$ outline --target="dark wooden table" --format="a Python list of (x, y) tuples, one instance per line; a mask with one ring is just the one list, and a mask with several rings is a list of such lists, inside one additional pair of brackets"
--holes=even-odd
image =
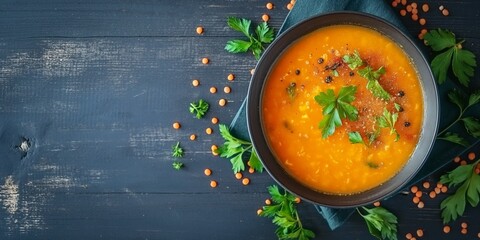
[[(252, 67), (257, 63), (251, 55), (232, 55), (223, 50), (225, 42), (240, 35), (227, 28), (226, 21), (227, 16), (240, 16), (260, 23), (263, 12), (270, 15), (270, 25), (278, 29), (288, 12), (286, 8), (288, 1), (272, 1), (276, 7), (272, 10), (265, 9), (266, 1), (249, 0), (173, 1), (62, 1), (2, 0), (0, 7), (0, 239), (275, 239), (275, 227), (269, 219), (258, 217), (256, 211), (268, 196), (265, 188), (274, 183), (267, 173), (245, 174), (252, 182), (245, 187), (233, 175), (229, 161), (212, 155), (210, 150), (211, 144), (222, 145), (217, 126), (210, 122), (211, 117), (219, 117), (220, 123), (229, 124), (245, 97)], [(480, 209), (467, 208), (466, 215), (451, 225), (453, 230), (447, 235), (442, 233), (439, 204), (446, 195), (432, 199), (424, 196), (425, 208), (419, 209), (411, 201), (412, 195), (401, 194), (381, 203), (399, 217), (399, 239), (421, 227), (425, 233), (424, 239), (475, 239), (480, 231)], [(480, 57), (480, 5), (476, 0), (456, 1), (430, 1), (430, 12), (420, 14), (427, 19), (426, 28), (446, 27), (467, 40), (465, 46)], [(355, 215), (341, 228), (332, 232), (311, 204), (301, 203), (299, 210), (305, 226), (314, 230), (318, 239), (371, 239), (363, 220)], [(204, 98), (212, 105), (205, 119), (194, 120), (188, 111), (189, 102)], [(178, 141), (185, 148), (185, 157), (181, 159), (186, 167), (179, 172), (172, 169), (171, 146)], [(403, 21), (413, 36), (417, 36), (422, 26), (403, 16)], [(468, 235), (460, 235), (460, 224), (464, 221), (469, 223)], [(443, 17), (437, 7), (442, 4), (449, 9), (450, 16)], [(196, 26), (204, 26), (205, 32), (201, 36), (195, 33)], [(178, 120), (182, 125), (181, 130), (174, 130), (171, 124)], [(227, 106), (220, 107), (217, 103), (222, 97), (228, 100)], [(212, 168), (213, 174), (208, 177), (203, 174), (205, 168)], [(195, 88), (191, 83), (194, 78), (200, 80), (200, 86)], [(233, 91), (228, 95), (221, 90), (229, 85)], [(210, 180), (218, 181), (218, 188), (210, 188)], [(438, 181), (438, 173), (428, 178), (432, 183)], [(231, 82), (226, 79), (230, 72), (237, 77)], [(219, 90), (215, 95), (208, 91), (213, 85)], [(211, 136), (204, 132), (209, 126), (215, 131)], [(210, 59), (208, 66), (201, 63), (203, 56)], [(189, 141), (190, 134), (197, 134), (197, 140)], [(477, 68), (475, 87), (479, 85)]]

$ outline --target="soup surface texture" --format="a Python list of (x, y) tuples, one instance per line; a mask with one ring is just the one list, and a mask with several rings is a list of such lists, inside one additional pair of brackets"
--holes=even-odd
[[(352, 194), (362, 192), (380, 185), (394, 176), (406, 163), (413, 152), (420, 136), (423, 117), (423, 100), (421, 84), (415, 69), (409, 58), (399, 46), (387, 37), (374, 30), (365, 27), (350, 25), (337, 25), (319, 29), (301, 38), (284, 51), (273, 67), (268, 76), (261, 105), (263, 126), (269, 143), (277, 159), (286, 171), (301, 183), (318, 191), (330, 194)], [(329, 122), (334, 124), (334, 132)], [(328, 117), (336, 120), (328, 121)]]

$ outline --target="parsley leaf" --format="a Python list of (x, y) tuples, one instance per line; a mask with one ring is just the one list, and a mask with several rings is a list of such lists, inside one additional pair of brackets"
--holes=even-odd
[(200, 119), (205, 115), (209, 108), (209, 104), (205, 101), (202, 99), (201, 98), (198, 102), (194, 102), (190, 103), (190, 105), (189, 109), (190, 113), (194, 114), (197, 119)]
[(475, 55), (470, 51), (463, 49), (462, 44), (464, 41), (458, 41), (456, 38), (454, 33), (445, 29), (430, 30), (424, 37), (426, 45), (430, 46), (434, 52), (444, 51), (434, 58), (431, 63), (432, 70), (439, 84), (441, 84), (446, 81), (448, 71), (451, 65), (454, 74), (462, 85), (468, 87), (470, 80), (474, 74), (474, 69), (476, 66), (476, 62)]
[(323, 113), (324, 117), (319, 124), (319, 128), (322, 128), (322, 137), (326, 138), (331, 135), (335, 132), (335, 128), (342, 125), (342, 119), (347, 118), (354, 121), (358, 119), (358, 110), (350, 103), (355, 99), (355, 95), (357, 88), (356, 86), (347, 86), (341, 88), (337, 97), (333, 90), (329, 89), (325, 92), (321, 92), (317, 95), (314, 98), (317, 103), (323, 107)]
[(348, 54), (343, 56), (342, 58), (343, 62), (348, 64), (348, 65), (351, 70), (355, 70), (357, 68), (362, 66), (363, 65), (363, 61), (360, 56), (359, 52), (356, 50), (354, 50), (354, 53), (349, 55)]
[(365, 67), (365, 68), (358, 70), (358, 74), (359, 74), (363, 77), (368, 80), (367, 85), (367, 89), (375, 96), (382, 99), (387, 101), (390, 100), (390, 94), (383, 88), (379, 82), (379, 78), (386, 72), (384, 67), (383, 66), (376, 70), (375, 70), (370, 66)]
[(257, 155), (252, 143), (244, 140), (239, 139), (233, 136), (226, 125), (220, 123), (219, 130), (221, 135), (225, 140), (224, 144), (217, 149), (217, 153), (222, 157), (229, 158), (232, 165), (232, 170), (236, 173), (245, 170), (245, 166), (243, 156), (244, 153), (250, 153), (249, 160), (250, 166), (255, 169), (258, 173), (263, 171), (263, 166)]
[(365, 144), (359, 132), (355, 131), (354, 132), (350, 132), (348, 133), (349, 139), (352, 144), (360, 143)]
[(228, 26), (234, 30), (243, 33), (248, 39), (247, 41), (238, 39), (228, 41), (224, 49), (232, 53), (237, 53), (246, 52), (250, 50), (258, 61), (264, 49), (264, 45), (272, 42), (274, 38), (274, 31), (272, 27), (271, 29), (265, 21), (255, 27), (255, 34), (252, 34), (250, 30), (251, 25), (251, 21), (243, 18), (229, 17), (227, 21)]
[(400, 136), (396, 130), (395, 127), (395, 123), (397, 122), (398, 118), (398, 113), (393, 113), (389, 112), (386, 108), (384, 108), (383, 113), (383, 115), (377, 117), (377, 123), (379, 127), (384, 128), (389, 128), (390, 130), (390, 134), (396, 134), (396, 138), (395, 141), (399, 141), (398, 140)]
[(443, 184), (448, 184), (449, 187), (453, 187), (461, 185), (454, 194), (443, 200), (440, 206), (442, 210), (442, 217), (444, 224), (448, 223), (455, 220), (464, 213), (467, 201), (472, 207), (477, 206), (480, 200), (480, 175), (475, 173), (475, 169), (480, 160), (468, 165), (459, 166), (452, 171), (446, 174), (441, 176), (440, 182)]
[(184, 164), (182, 162), (178, 161), (174, 161), (172, 164), (172, 166), (175, 170), (179, 170), (184, 167)]
[(289, 239), (308, 240), (314, 238), (315, 234), (311, 230), (304, 228), (301, 221), (295, 205), (296, 203), (296, 197), (290, 193), (284, 190), (282, 194), (279, 189), (277, 185), (272, 185), (267, 188), (273, 202), (271, 205), (263, 206), (263, 210), (259, 216), (272, 218), (272, 223), (278, 226), (276, 232), (278, 239)]
[(462, 118), (462, 120), (466, 129), (469, 134), (476, 138), (480, 138), (480, 121), (477, 119), (473, 117), (465, 117), (467, 118)]
[(362, 217), (366, 223), (370, 233), (375, 237), (379, 239), (383, 239), (396, 240), (397, 238), (397, 222), (398, 224), (397, 217), (386, 209), (381, 207), (370, 208), (362, 207), (362, 209), (368, 213), (363, 215), (358, 207), (357, 211)]
[(176, 144), (172, 146), (172, 156), (178, 158), (183, 157), (184, 153), (183, 147), (182, 149), (180, 146), (180, 142), (177, 142)]
[(453, 143), (461, 145), (467, 147), (469, 143), (462, 137), (456, 133), (448, 132), (446, 132), (446, 133), (440, 136), (437, 136), (437, 139), (448, 141)]

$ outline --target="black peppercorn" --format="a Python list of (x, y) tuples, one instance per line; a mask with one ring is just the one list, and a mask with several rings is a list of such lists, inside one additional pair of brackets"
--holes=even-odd
[(403, 97), (405, 95), (404, 91), (400, 90), (402, 91), (397, 92), (396, 96), (399, 97)]
[(410, 122), (406, 121), (405, 123), (404, 121), (404, 126), (407, 127), (408, 127), (412, 124)]
[(352, 71), (350, 71), (349, 74), (349, 76), (354, 76), (354, 72)]
[(319, 58), (318, 61), (319, 64), (321, 64), (325, 61), (324, 60), (323, 58)]
[(300, 70), (298, 69), (296, 69), (295, 72), (296, 75), (299, 75), (300, 74)]
[(325, 79), (325, 83), (331, 83), (333, 80), (331, 76), (327, 76)]
[(403, 107), (400, 106), (398, 109), (398, 112), (403, 112), (404, 111)]

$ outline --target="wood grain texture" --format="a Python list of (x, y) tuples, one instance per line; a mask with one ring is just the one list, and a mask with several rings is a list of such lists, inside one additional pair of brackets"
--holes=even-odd
[[(204, 1), (68, 1), (54, 0), (41, 2), (27, 0), (15, 1), (7, 0), (0, 3), (0, 239), (275, 239), (275, 226), (267, 219), (255, 216), (267, 196), (266, 187), (274, 183), (267, 173), (244, 174), (252, 180), (250, 186), (244, 186), (234, 178), (229, 161), (212, 155), (209, 147), (223, 143), (216, 126), (210, 123), (210, 117), (218, 117), (221, 123), (229, 124), (245, 97), (252, 69), (256, 62), (250, 54), (232, 55), (223, 50), (226, 41), (241, 36), (226, 26), (226, 16), (241, 16), (259, 22), (264, 12), (271, 16), (269, 24), (278, 29), (287, 13), (286, 1), (273, 1), (275, 10), (267, 10), (263, 1), (254, 0)], [(447, 195), (431, 200), (424, 196), (426, 207), (419, 211), (413, 203), (411, 194), (395, 196), (381, 203), (400, 217), (399, 238), (419, 228), (425, 228), (425, 239), (472, 239), (480, 230), (478, 224), (480, 209), (467, 209), (467, 214), (452, 225), (452, 233), (446, 235), (441, 232), (442, 224), (439, 215), (439, 202)], [(459, 2), (451, 0), (440, 3), (431, 0), (431, 9), (427, 14), (427, 27), (447, 27), (467, 40), (465, 47), (480, 55), (479, 4), (472, 0)], [(310, 203), (301, 203), (299, 209), (304, 225), (314, 230), (319, 239), (371, 239), (363, 221), (356, 215), (337, 231), (331, 231)], [(203, 120), (194, 119), (188, 111), (188, 103), (202, 98), (211, 103), (211, 109)], [(187, 152), (182, 160), (186, 166), (181, 172), (172, 170), (171, 148), (178, 140)], [(412, 35), (416, 36), (422, 26), (402, 17)], [(467, 236), (460, 235), (459, 221), (471, 222)], [(436, 8), (442, 4), (450, 9), (450, 17), (443, 17)], [(204, 35), (196, 35), (195, 28), (200, 25), (206, 29)], [(221, 97), (229, 100), (225, 108), (216, 104)], [(183, 125), (179, 131), (170, 127), (175, 120)], [(205, 168), (212, 168), (213, 176), (207, 177), (202, 173)], [(209, 187), (210, 180), (217, 180), (219, 184), (215, 190)], [(200, 79), (200, 86), (195, 88), (191, 84), (192, 79)], [(210, 64), (202, 65), (201, 57), (210, 57)], [(231, 86), (231, 94), (222, 93), (223, 86)], [(232, 72), (237, 77), (231, 82), (225, 78)], [(208, 92), (213, 85), (219, 90), (215, 95)], [(205, 134), (206, 127), (213, 127), (213, 135)], [(187, 140), (190, 134), (197, 134), (197, 141)], [(28, 147), (27, 152), (20, 149), (23, 141)], [(480, 86), (478, 67), (475, 86)], [(438, 173), (429, 179), (435, 183), (438, 179)]]

